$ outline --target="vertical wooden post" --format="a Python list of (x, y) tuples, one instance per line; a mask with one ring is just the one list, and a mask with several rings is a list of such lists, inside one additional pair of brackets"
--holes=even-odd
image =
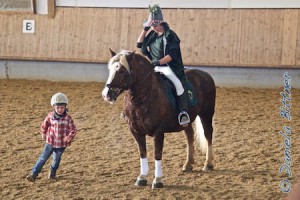
[(291, 66), (295, 66), (296, 60), (297, 40), (297, 31), (298, 25), (297, 27), (298, 21), (298, 10), (296, 9), (285, 9), (284, 14), (284, 29), (283, 36), (282, 55), (282, 59), (281, 63), (282, 65)]
[(31, 0), (32, 11), (34, 15), (35, 13), (36, 15), (36, 0)]
[(55, 17), (55, 8), (56, 10), (55, 0), (48, 0), (48, 17), (54, 19)]

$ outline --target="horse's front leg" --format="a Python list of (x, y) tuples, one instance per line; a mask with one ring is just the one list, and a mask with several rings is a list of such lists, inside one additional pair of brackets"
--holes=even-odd
[(154, 144), (155, 148), (154, 152), (155, 162), (155, 177), (152, 184), (152, 189), (161, 188), (163, 187), (162, 176), (163, 175), (162, 170), (162, 155), (164, 139), (164, 133), (157, 133), (155, 134), (154, 135)]
[(135, 183), (136, 186), (146, 186), (147, 184), (147, 177), (149, 170), (147, 155), (146, 144), (146, 139), (145, 135), (143, 135), (132, 132), (138, 144), (139, 151), (140, 155), (140, 174), (137, 179)]

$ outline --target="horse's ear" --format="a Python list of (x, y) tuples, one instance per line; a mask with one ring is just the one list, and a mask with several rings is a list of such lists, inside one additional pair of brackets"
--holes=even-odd
[(109, 49), (111, 53), (111, 55), (112, 57), (116, 55), (116, 54), (113, 50), (112, 51), (110, 47)]
[(130, 53), (127, 57), (127, 60), (130, 61), (133, 57), (135, 53), (135, 49), (134, 51)]

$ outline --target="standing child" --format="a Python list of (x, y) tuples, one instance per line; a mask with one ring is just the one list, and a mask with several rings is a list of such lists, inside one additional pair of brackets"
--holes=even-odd
[(57, 93), (52, 96), (51, 100), (51, 104), (55, 111), (50, 112), (46, 117), (41, 126), (41, 131), (42, 137), (46, 142), (44, 149), (33, 168), (31, 174), (25, 178), (29, 181), (34, 182), (39, 173), (42, 169), (44, 165), (51, 155), (53, 156), (53, 160), (50, 168), (50, 172), (48, 178), (51, 179), (55, 179), (57, 170), (61, 161), (61, 157), (63, 153), (67, 146), (70, 146), (71, 142), (76, 134), (76, 128), (73, 121), (71, 117), (67, 112), (68, 111), (66, 107), (68, 103), (68, 99), (66, 95), (62, 93)]

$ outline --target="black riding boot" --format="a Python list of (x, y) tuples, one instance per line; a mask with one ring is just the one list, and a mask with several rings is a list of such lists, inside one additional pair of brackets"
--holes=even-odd
[(186, 95), (185, 91), (183, 94), (177, 97), (177, 101), (179, 105), (180, 112), (178, 116), (178, 120), (180, 125), (188, 125), (186, 124), (190, 123), (190, 119), (189, 115), (187, 111), (188, 111), (187, 99), (185, 93)]

